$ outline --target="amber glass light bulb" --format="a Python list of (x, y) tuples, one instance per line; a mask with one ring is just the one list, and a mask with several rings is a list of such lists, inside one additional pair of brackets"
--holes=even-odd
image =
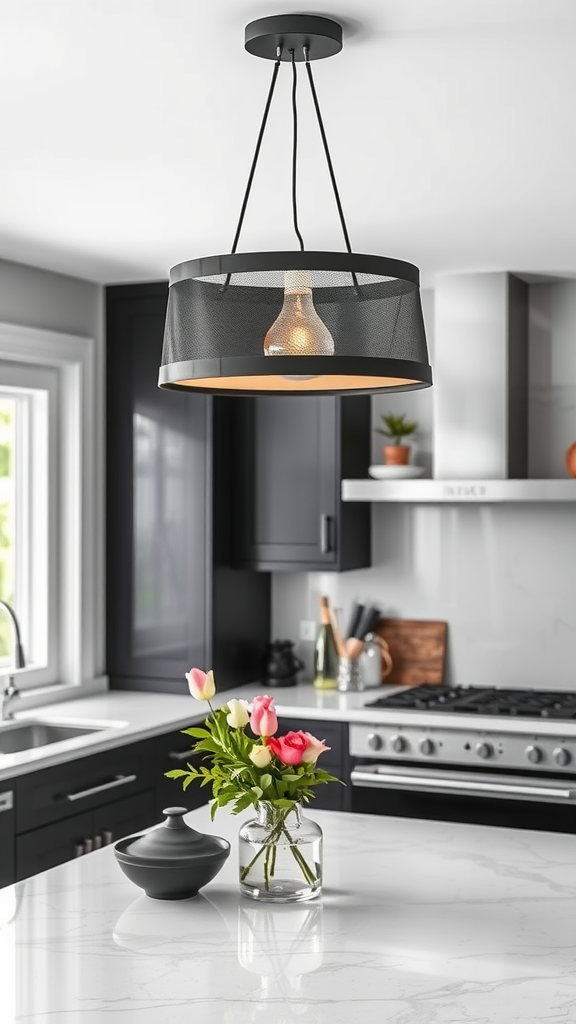
[(269, 329), (264, 340), (264, 354), (289, 356), (334, 355), (334, 341), (330, 332), (317, 313), (313, 303), (311, 275), (309, 271), (286, 271), (285, 279), (284, 303), (279, 315)]

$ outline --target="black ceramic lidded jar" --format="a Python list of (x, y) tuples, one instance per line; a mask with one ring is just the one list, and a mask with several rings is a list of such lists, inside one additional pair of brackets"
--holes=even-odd
[(266, 683), (271, 686), (282, 687), (295, 686), (297, 682), (297, 673), (304, 668), (304, 664), (294, 653), (294, 643), (289, 640), (275, 640), (267, 646), (264, 670)]
[(114, 847), (116, 859), (126, 876), (152, 898), (171, 900), (186, 899), (196, 896), (199, 889), (206, 885), (217, 875), (230, 853), (230, 842), (220, 837), (203, 834), (188, 826), (182, 817), (189, 811), (182, 807), (168, 807), (163, 812), (167, 817), (163, 824), (147, 833), (122, 839)]

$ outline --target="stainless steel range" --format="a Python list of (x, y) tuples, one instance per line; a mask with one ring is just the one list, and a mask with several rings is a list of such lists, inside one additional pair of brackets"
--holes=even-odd
[(351, 724), (350, 733), (352, 809), (365, 812), (493, 824), (576, 833), (576, 693), (476, 687), (466, 688), (422, 685), (365, 704), (377, 710), (372, 724)]

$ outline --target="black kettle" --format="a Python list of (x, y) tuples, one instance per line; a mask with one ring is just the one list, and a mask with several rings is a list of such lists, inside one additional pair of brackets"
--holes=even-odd
[(297, 684), (296, 673), (304, 668), (304, 664), (294, 653), (294, 642), (287, 640), (275, 640), (268, 645), (267, 649), (264, 669), (266, 682), (272, 686), (293, 686)]

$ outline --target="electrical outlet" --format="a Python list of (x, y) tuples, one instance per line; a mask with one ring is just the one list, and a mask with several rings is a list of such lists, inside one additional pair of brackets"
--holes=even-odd
[(301, 620), (299, 626), (299, 639), (302, 641), (308, 641), (312, 642), (316, 639), (317, 623), (313, 620)]

